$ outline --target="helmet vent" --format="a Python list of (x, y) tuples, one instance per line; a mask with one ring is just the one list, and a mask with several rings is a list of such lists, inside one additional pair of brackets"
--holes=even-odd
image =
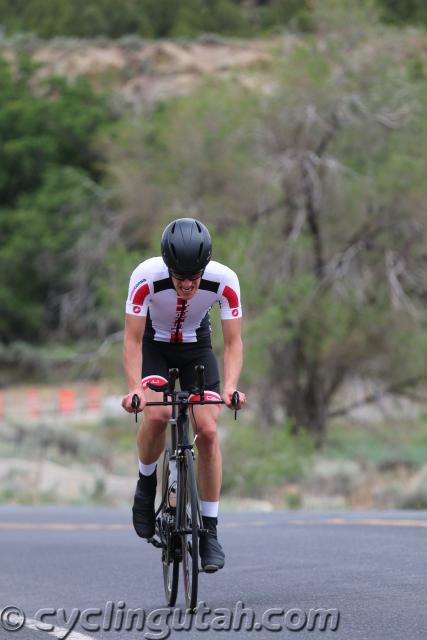
[(176, 222), (174, 222), (172, 227), (171, 232), (173, 234), (175, 232)]
[(200, 260), (203, 249), (203, 243), (200, 243), (200, 245), (198, 255), (198, 260)]
[(201, 226), (197, 220), (195, 220), (195, 223), (200, 234), (202, 231), (202, 230)]
[(175, 259), (176, 260), (178, 260), (178, 256), (174, 245), (175, 244), (171, 243), (170, 246)]

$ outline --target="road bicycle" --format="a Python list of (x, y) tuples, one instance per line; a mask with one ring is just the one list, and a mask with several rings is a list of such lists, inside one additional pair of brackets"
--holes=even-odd
[[(169, 370), (168, 382), (162, 385), (146, 384), (151, 389), (163, 393), (163, 401), (147, 402), (145, 406), (172, 406), (172, 415), (170, 419), (171, 433), (171, 446), (165, 450), (163, 461), (161, 489), (161, 501), (156, 513), (155, 535), (146, 541), (162, 550), (162, 562), (164, 589), (168, 606), (174, 606), (177, 598), (179, 578), (179, 566), (182, 565), (185, 599), (187, 608), (194, 610), (197, 605), (198, 585), (199, 574), (202, 570), (199, 566), (199, 538), (207, 533), (203, 526), (196, 479), (194, 445), (197, 435), (191, 443), (189, 439), (189, 407), (196, 405), (212, 405), (225, 404), (222, 400), (213, 400), (205, 399), (204, 378), (204, 365), (196, 365), (197, 388), (192, 392), (175, 390), (175, 384), (180, 371), (175, 368)], [(137, 409), (139, 405), (139, 397), (135, 394), (132, 399), (132, 405), (137, 420)], [(236, 408), (240, 400), (237, 390), (233, 395), (232, 405)]]

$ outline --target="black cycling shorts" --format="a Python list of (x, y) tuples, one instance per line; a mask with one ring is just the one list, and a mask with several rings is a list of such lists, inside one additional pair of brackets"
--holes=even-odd
[(181, 390), (192, 391), (197, 388), (195, 365), (204, 365), (205, 383), (205, 389), (220, 393), (220, 384), (218, 363), (210, 345), (194, 343), (182, 343), (178, 344), (156, 341), (147, 341), (143, 340), (143, 355), (142, 378), (150, 376), (163, 376), (167, 381), (169, 368), (178, 368)]

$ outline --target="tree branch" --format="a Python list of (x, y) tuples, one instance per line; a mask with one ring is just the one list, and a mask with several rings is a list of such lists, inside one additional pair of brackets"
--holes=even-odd
[(320, 280), (322, 278), (324, 269), (323, 252), (323, 246), (320, 229), (319, 220), (319, 211), (315, 201), (313, 190), (313, 182), (311, 177), (312, 161), (310, 158), (304, 158), (301, 168), (303, 185), (306, 203), (307, 217), (307, 221), (313, 241), (313, 246), (315, 265), (314, 269), (316, 277)]
[[(286, 205), (286, 201), (284, 199), (280, 199), (279, 201), (272, 205), (270, 205), (259, 211), (249, 214), (248, 219), (247, 218), (248, 223), (255, 223), (259, 222), (263, 218), (273, 214), (277, 212)], [(240, 220), (236, 220), (236, 225), (240, 224)]]
[(375, 403), (386, 395), (404, 395), (404, 390), (406, 387), (415, 385), (427, 378), (426, 374), (422, 376), (419, 376), (410, 378), (393, 383), (381, 390), (367, 395), (363, 398), (348, 405), (332, 411), (327, 414), (328, 419), (346, 415), (351, 411), (361, 406)]
[(329, 128), (324, 135), (321, 140), (315, 151), (316, 154), (319, 158), (323, 155), (329, 145), (332, 141), (340, 127), (340, 122), (337, 115), (334, 111), (331, 115), (331, 122)]

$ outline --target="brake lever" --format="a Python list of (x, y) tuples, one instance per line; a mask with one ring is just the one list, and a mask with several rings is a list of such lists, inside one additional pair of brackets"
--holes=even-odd
[(137, 410), (140, 405), (140, 399), (138, 395), (136, 394), (134, 394), (132, 398), (131, 406), (135, 411), (135, 420), (136, 424), (138, 422), (137, 415), (138, 415)]
[(235, 408), (234, 413), (234, 419), (237, 420), (237, 408), (236, 408), (239, 403), (240, 399), (239, 393), (237, 390), (233, 393), (232, 398), (232, 406), (236, 407)]

